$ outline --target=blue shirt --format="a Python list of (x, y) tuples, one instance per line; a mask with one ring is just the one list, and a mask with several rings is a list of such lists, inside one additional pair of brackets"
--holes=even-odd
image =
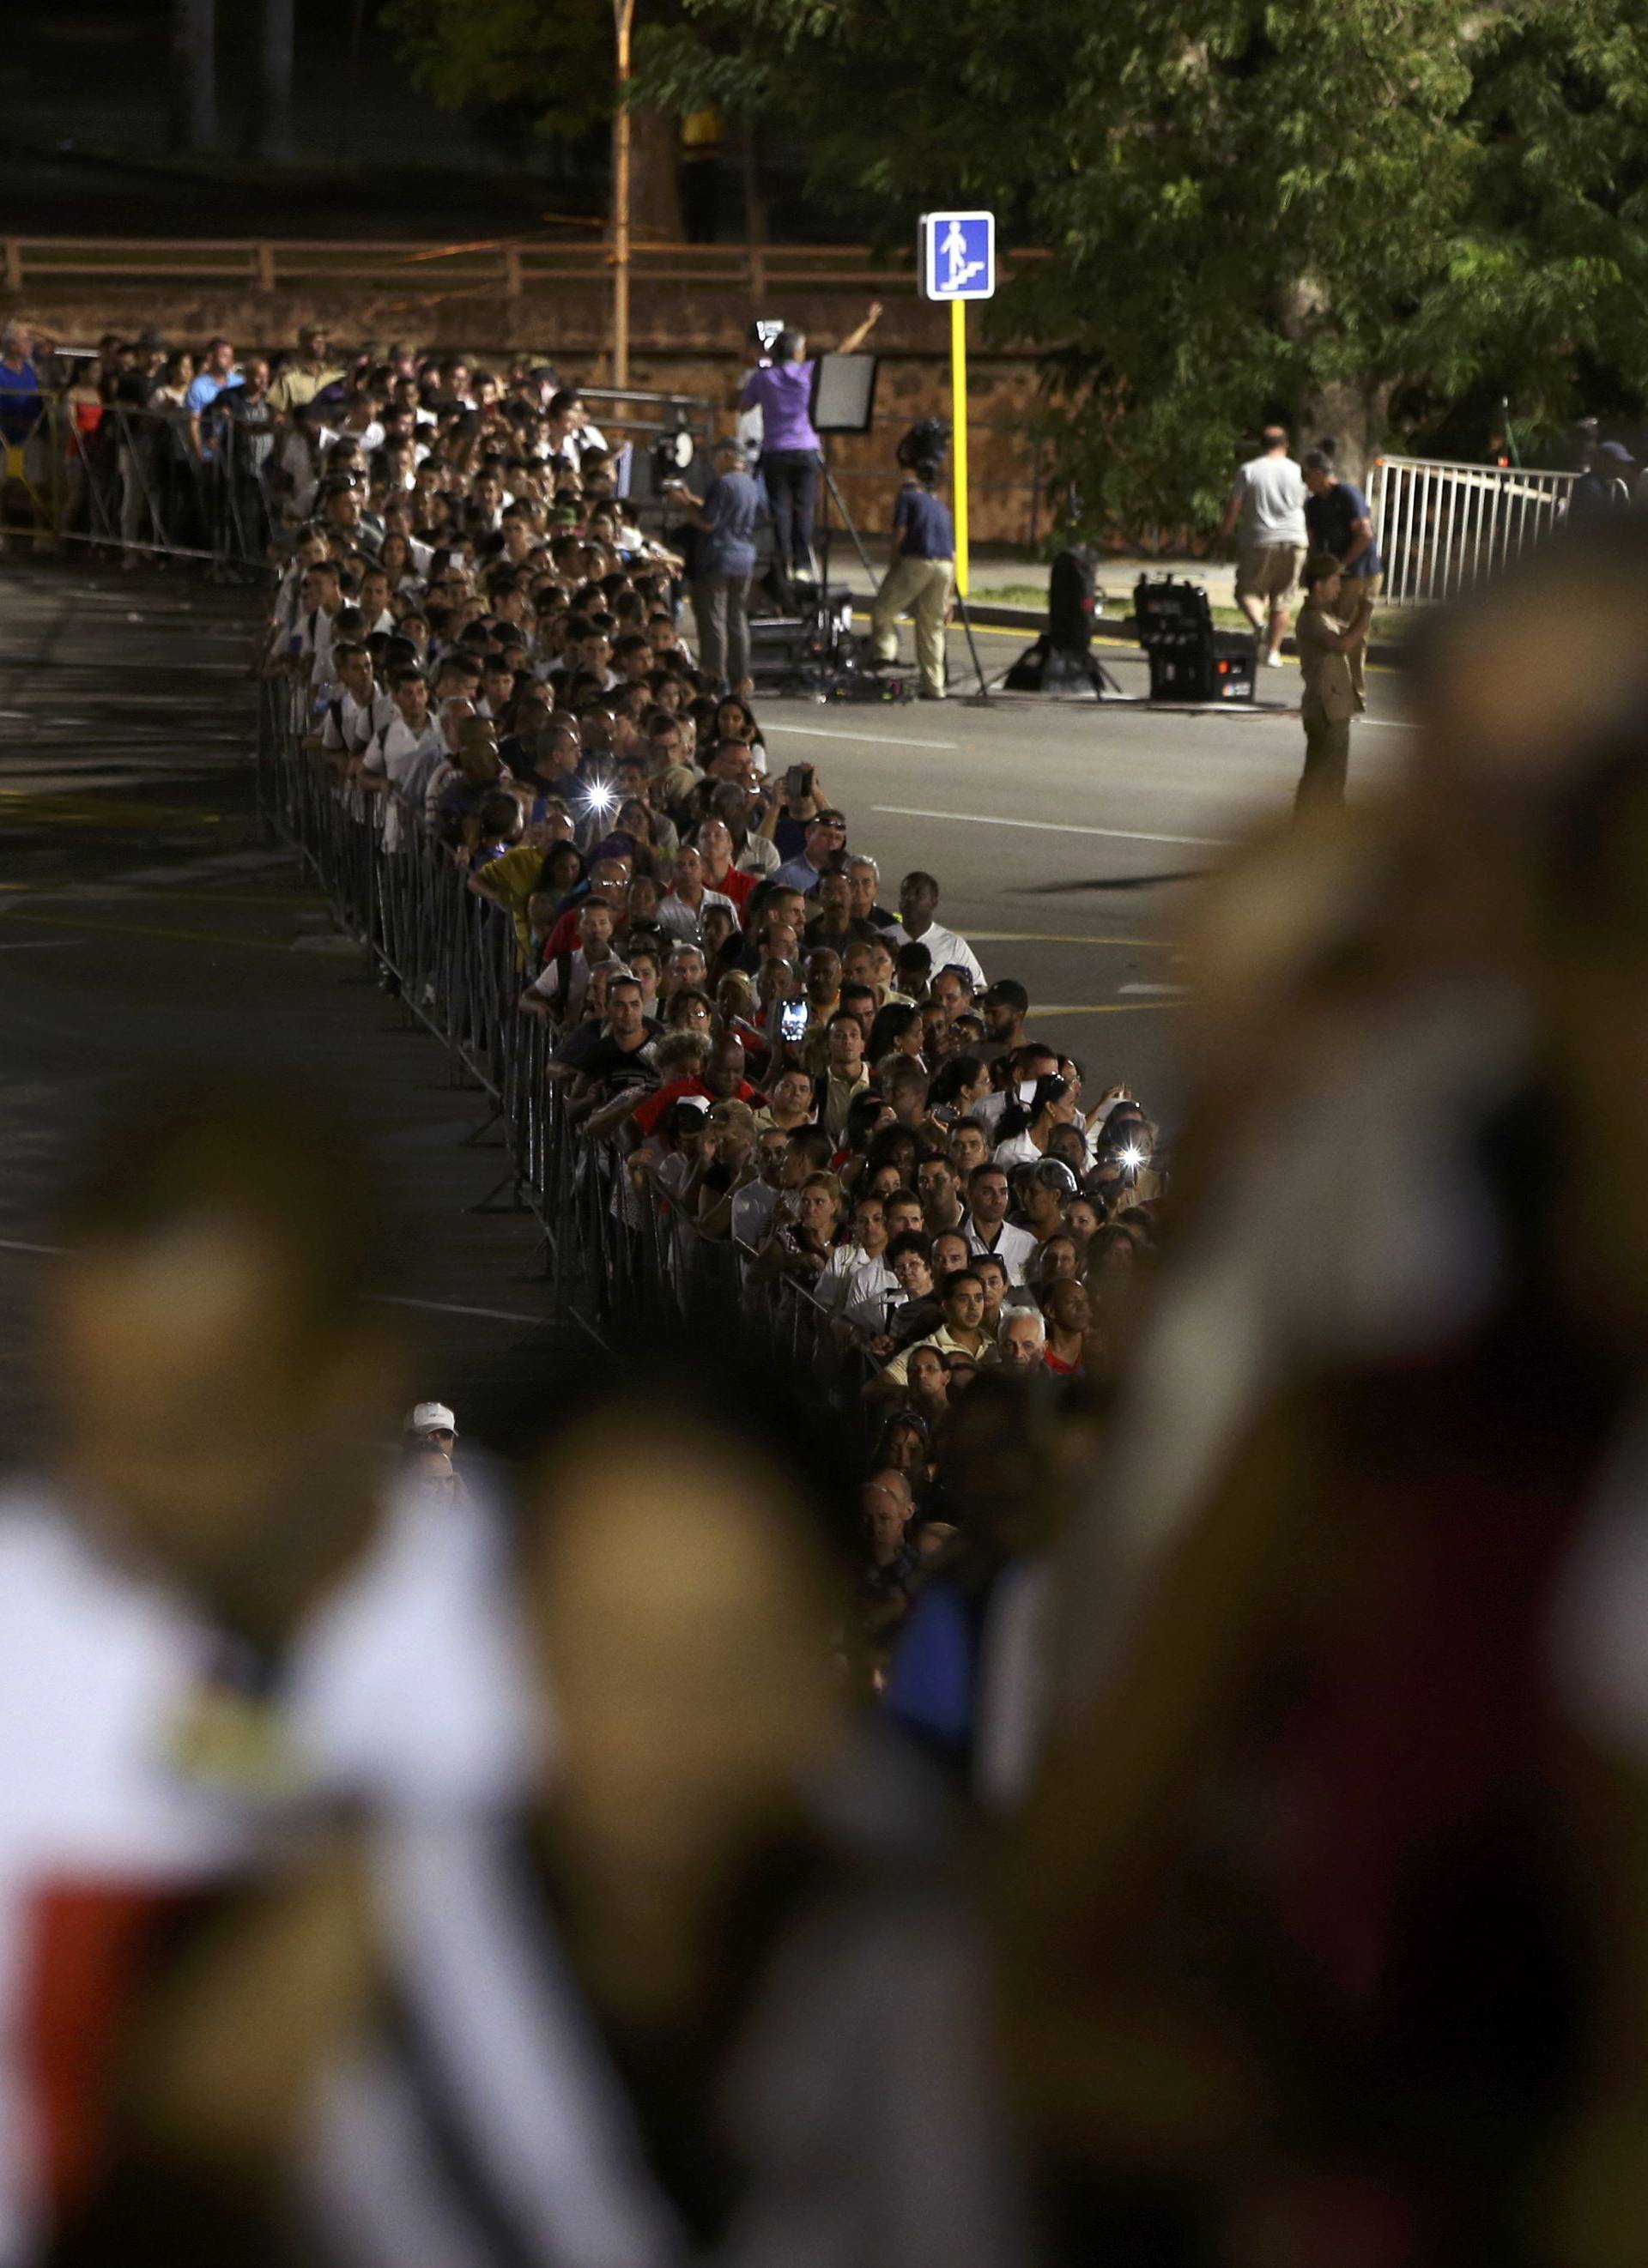
[[(244, 384), (243, 375), (236, 370), (226, 379), (209, 372), (203, 372), (191, 381), (184, 398), (184, 408), (197, 416), (211, 407), (221, 394)], [(201, 457), (210, 459), (214, 453), (208, 429), (202, 428)]]
[(901, 490), (896, 504), (893, 520), (894, 531), (901, 534), (900, 556), (934, 560), (951, 560), (955, 555), (954, 523), (949, 507), (935, 494), (913, 482)]
[(765, 506), (762, 489), (747, 473), (734, 471), (718, 475), (712, 482), (704, 499), (703, 515), (710, 528), (702, 536), (696, 562), (698, 573), (720, 572), (735, 576), (753, 572), (757, 556), (752, 534)]
[(19, 369), (0, 360), (0, 438), (15, 446), (24, 441), (33, 431), (41, 407), (38, 375), (33, 361), (26, 359)]
[(809, 897), (817, 890), (822, 871), (815, 866), (804, 851), (779, 867), (769, 878), (770, 885), (799, 890)]
[[(1308, 496), (1305, 505), (1306, 526), (1312, 549), (1329, 551), (1342, 559), (1353, 540), (1352, 529), (1355, 520), (1371, 518), (1367, 498), (1360, 490), (1348, 481), (1337, 480), (1324, 494)], [(1376, 541), (1371, 541), (1367, 549), (1359, 555), (1349, 571), (1358, 578), (1384, 572)]]

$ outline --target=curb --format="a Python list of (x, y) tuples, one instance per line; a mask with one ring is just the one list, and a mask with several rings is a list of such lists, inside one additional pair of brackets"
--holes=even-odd
[[(1028, 643), (1044, 632), (1048, 623), (1046, 610), (982, 601), (968, 603), (972, 619), (981, 627), (1023, 630)], [(1097, 643), (1138, 646), (1136, 620), (1130, 615), (1123, 616), (1096, 615), (1093, 635)], [(1366, 653), (1370, 662), (1385, 666), (1400, 666), (1405, 652), (1402, 642), (1378, 638), (1370, 642)], [(1297, 642), (1290, 635), (1283, 640), (1282, 652), (1297, 659)], [(1225, 630), (1224, 635), (1238, 636), (1234, 630)]]

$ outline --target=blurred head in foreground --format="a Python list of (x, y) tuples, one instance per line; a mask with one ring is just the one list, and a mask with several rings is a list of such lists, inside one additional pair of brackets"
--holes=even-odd
[(622, 1384), (560, 1437), (531, 1491), (526, 1607), (557, 1723), (552, 1800), (570, 1857), (595, 1874), (682, 1886), (782, 1833), (803, 1815), (807, 1790), (827, 1773), (846, 1736), (847, 1697), (839, 1653), (847, 1598), (826, 1503), (827, 1476), (802, 1440), (738, 1418), (726, 1388), (699, 1395), (672, 1369), (667, 1382)]
[[(1005, 1926), (1026, 2097), (1071, 2165), (1081, 2257), (1257, 2263), (1526, 2257), (1624, 2260), (1641, 2249), (1644, 2091), (1636, 2059), (1569, 2166), (1593, 2241), (1616, 2202), (1608, 2176), (1629, 2165), (1630, 2202), (1608, 2249), (1552, 2247), (1534, 2191), (1595, 2056), (1615, 2086), (1619, 1976), (1644, 1939), (1643, 1791), (1582, 1753), (1553, 1667), (1551, 1634), (1564, 1579), (1606, 1499), (1622, 1441), (1617, 1352), (1640, 1369), (1648, 1332), (1648, 528), (1625, 524), (1582, 546), (1556, 541), (1418, 639), (1414, 761), (1400, 796), (1251, 860), (1219, 910), (1240, 952), (1216, 955), (1202, 1068), (1201, 1154), (1223, 1169), (1288, 1137), (1268, 1212), (1251, 1204), (1177, 1353), (1155, 1372), (1153, 1462), (1124, 1440), (1134, 1498), (1160, 1504), (1167, 1436), (1204, 1431), (1171, 1524), (1142, 1552), (1125, 1624), (1022, 1822)], [(1479, 1206), (1496, 1229), (1467, 1305), (1440, 1280), (1435, 1257)], [(1213, 1410), (1208, 1351), (1245, 1333), (1266, 1350)], [(1180, 1221), (1169, 1269), (1205, 1262), (1223, 1226), (1211, 1205)], [(1420, 1266), (1376, 1273), (1407, 1221), (1422, 1226)], [(1642, 1693), (1639, 1616), (1627, 1651), (1630, 1695)], [(1478, 1051), (1478, 1033), (1502, 1010), (1504, 1044)], [(1105, 2241), (1154, 2214), (1149, 2244)], [(1444, 1046), (1402, 1052), (1430, 1019)], [(1445, 1152), (1428, 1188), (1412, 1166)]]
[(296, 1106), (279, 1090), (214, 1079), (204, 1101), (144, 1094), (115, 1113), (65, 1208), (61, 1237), (68, 1250), (48, 1281), (41, 1346), (63, 1476), (111, 1550), (159, 1571), (252, 1638), (277, 1634), (316, 1585), (348, 1557), (369, 1525), (374, 1444), (395, 1371), (388, 1340), (367, 1303), (378, 1211), (361, 1161), (333, 1124)]

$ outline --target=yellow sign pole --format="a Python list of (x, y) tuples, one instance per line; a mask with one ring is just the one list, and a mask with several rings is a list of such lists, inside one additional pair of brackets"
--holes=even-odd
[(957, 591), (964, 599), (969, 593), (968, 467), (967, 429), (966, 302), (957, 298), (951, 302), (951, 345), (953, 482), (952, 487), (956, 542), (955, 572)]
[(630, 297), (632, 173), (632, 115), (628, 100), (632, 72), (632, 33), (635, 0), (614, 0), (617, 106), (613, 123), (612, 241), (613, 298), (611, 367), (613, 386), (626, 388), (630, 373)]

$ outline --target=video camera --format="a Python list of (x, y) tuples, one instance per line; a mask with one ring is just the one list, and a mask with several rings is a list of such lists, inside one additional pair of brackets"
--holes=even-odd
[(950, 449), (953, 427), (949, 420), (935, 416), (929, 416), (918, 420), (897, 444), (896, 460), (901, 468), (910, 471), (922, 460), (930, 460), (942, 467)]

